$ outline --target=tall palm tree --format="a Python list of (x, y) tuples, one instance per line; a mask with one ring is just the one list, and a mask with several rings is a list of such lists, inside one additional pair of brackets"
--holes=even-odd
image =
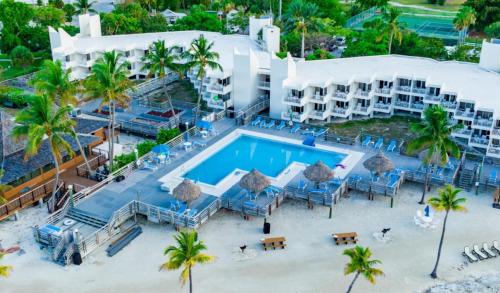
[(123, 55), (114, 51), (104, 53), (103, 57), (96, 61), (92, 67), (90, 75), (85, 81), (85, 85), (87, 97), (93, 99), (102, 98), (100, 106), (107, 105), (109, 112), (109, 122), (108, 129), (109, 135), (108, 139), (109, 149), (109, 164), (110, 170), (113, 170), (115, 127), (115, 111), (117, 105), (126, 107), (130, 99), (127, 91), (132, 88), (133, 83), (128, 78), (129, 71), (128, 68), (129, 63), (119, 61)]
[(424, 181), (424, 187), (421, 199), (419, 203), (424, 205), (426, 191), (428, 187), (429, 168), (433, 166), (444, 166), (448, 161), (450, 156), (460, 158), (460, 150), (457, 144), (451, 138), (451, 133), (455, 130), (461, 128), (463, 124), (457, 124), (453, 125), (449, 118), (446, 110), (441, 105), (433, 105), (424, 110), (424, 119), (420, 122), (411, 125), (411, 130), (419, 136), (408, 144), (407, 153), (412, 154), (423, 152), (423, 161), (426, 171)]
[[(4, 265), (0, 265), (0, 277), (8, 277), (13, 268), (11, 267), (13, 266)], [(5, 254), (6, 253), (0, 253), (0, 259), (1, 261)]]
[(316, 30), (320, 28), (321, 24), (316, 16), (318, 15), (318, 6), (315, 4), (310, 2), (306, 2), (302, 0), (295, 0), (289, 4), (287, 11), (285, 15), (285, 29), (290, 32), (291, 31), (295, 31), (301, 33), (301, 53), (300, 57), (304, 58), (305, 52), (305, 38), (309, 30)]
[[(17, 124), (12, 130), (11, 134), (15, 139), (26, 138), (25, 153), (25, 159), (37, 154), (46, 137), (53, 159), (56, 170), (52, 198), (54, 200), (59, 183), (60, 163), (64, 152), (72, 157), (74, 153), (70, 145), (63, 136), (71, 134), (74, 121), (68, 119), (68, 114), (71, 110), (71, 106), (64, 106), (57, 108), (53, 107), (52, 99), (45, 95), (37, 95), (27, 98), (27, 102), (28, 106), (16, 114), (15, 121)], [(54, 210), (52, 205), (49, 210)]]
[[(31, 82), (35, 88), (35, 91), (40, 94), (44, 94), (51, 98), (58, 107), (68, 105), (75, 106), (79, 105), (76, 97), (77, 89), (76, 84), (70, 81), (71, 69), (64, 70), (60, 60), (55, 61), (49, 60), (45, 60), (41, 69), (34, 76)], [(72, 136), (76, 141), (89, 173), (91, 170), (87, 157), (73, 126), (72, 129)]]
[(386, 33), (389, 37), (388, 46), (388, 54), (391, 54), (393, 40), (398, 41), (400, 45), (403, 38), (404, 28), (403, 24), (397, 20), (400, 15), (401, 15), (401, 11), (395, 7), (391, 6), (383, 8), (382, 18), (385, 25), (383, 30), (384, 34), (380, 36), (377, 40), (378, 42)]
[(199, 95), (197, 101), (197, 106), (194, 120), (195, 125), (200, 111), (200, 107), (202, 95), (203, 81), (206, 75), (206, 70), (209, 68), (213, 70), (218, 70), (223, 71), (222, 66), (217, 62), (219, 58), (219, 54), (217, 52), (213, 51), (214, 43), (207, 40), (203, 34), (196, 39), (191, 42), (190, 48), (183, 53), (182, 56), (186, 61), (185, 66), (190, 69), (194, 68), (198, 69), (197, 77), (200, 81)]
[(92, 13), (97, 13), (97, 11), (91, 7), (96, 3), (96, 1), (82, 0), (77, 0), (74, 4), (74, 5), (76, 9), (75, 13), (76, 15)]
[(476, 20), (476, 13), (474, 9), (468, 6), (463, 6), (456, 15), (456, 16), (453, 21), (455, 28), (459, 31), (465, 30), (464, 31), (464, 36), (466, 36), (468, 31), (468, 29), (470, 26), (475, 24)]
[(179, 51), (179, 47), (175, 46), (167, 48), (164, 40), (158, 40), (151, 45), (147, 55), (142, 59), (145, 63), (143, 70), (148, 70), (148, 76), (157, 76), (163, 80), (163, 87), (164, 93), (167, 98), (171, 112), (177, 125), (179, 123), (172, 103), (171, 98), (167, 91), (165, 75), (170, 71), (176, 72), (181, 80), (183, 77), (182, 65), (177, 62), (180, 60)]
[(356, 246), (355, 248), (343, 250), (345, 251), (342, 253), (350, 258), (350, 262), (346, 264), (344, 270), (344, 274), (347, 275), (355, 272), (355, 277), (348, 288), (347, 293), (351, 291), (354, 284), (361, 273), (370, 283), (375, 284), (375, 277), (383, 275), (383, 271), (373, 266), (377, 265), (382, 263), (378, 260), (373, 260), (369, 258), (373, 255), (372, 254), (369, 248), (365, 248), (360, 246)]
[(459, 212), (466, 212), (466, 209), (463, 205), (467, 199), (463, 198), (458, 198), (457, 196), (461, 191), (461, 189), (455, 188), (449, 184), (439, 190), (439, 197), (433, 197), (428, 200), (428, 202), (437, 212), (445, 211), (445, 217), (443, 222), (443, 226), (438, 250), (437, 259), (433, 270), (431, 274), (431, 278), (437, 278), (437, 270), (441, 254), (442, 247), (444, 239), (445, 232), (448, 216), (450, 211)]
[(180, 231), (174, 238), (177, 243), (177, 246), (171, 245), (165, 249), (164, 254), (168, 257), (168, 261), (160, 266), (160, 270), (175, 270), (182, 267), (182, 271), (180, 276), (180, 280), (182, 287), (189, 279), (189, 285), (190, 293), (193, 291), (192, 278), (192, 268), (197, 264), (204, 264), (213, 260), (216, 259), (212, 256), (203, 253), (201, 252), (208, 249), (203, 242), (198, 240), (198, 235), (196, 231)]

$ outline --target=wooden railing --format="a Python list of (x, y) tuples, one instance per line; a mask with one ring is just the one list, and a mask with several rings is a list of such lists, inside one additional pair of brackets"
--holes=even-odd
[(0, 206), (0, 221), (8, 217), (17, 211), (36, 202), (51, 193), (53, 189), (54, 179), (52, 179), (44, 184), (37, 187), (23, 194), (17, 198), (10, 201)]
[[(90, 165), (91, 170), (95, 170), (106, 162), (107, 162), (107, 155), (102, 153), (88, 161), (89, 167)], [(78, 176), (88, 178), (90, 173), (87, 169), (87, 165), (88, 164), (84, 163), (76, 167), (76, 171)]]

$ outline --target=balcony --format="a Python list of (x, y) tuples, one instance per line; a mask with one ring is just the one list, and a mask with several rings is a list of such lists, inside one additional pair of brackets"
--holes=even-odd
[(209, 107), (215, 108), (219, 108), (223, 109), (224, 107), (224, 102), (223, 100), (219, 100), (209, 99), (207, 104), (208, 104)]
[(375, 93), (385, 95), (391, 95), (391, 88), (375, 88)]
[(491, 134), (496, 136), (500, 136), (500, 128), (493, 128), (493, 129), (491, 133)]
[(300, 106), (305, 104), (306, 100), (306, 98), (300, 98), (296, 96), (287, 96), (284, 98), (284, 102), (287, 104), (299, 105)]
[(410, 103), (405, 101), (396, 101), (395, 103), (395, 107), (404, 108), (408, 108), (410, 107)]
[(295, 122), (303, 122), (305, 119), (305, 113), (292, 112), (288, 112), (288, 111), (286, 112), (282, 112), (281, 118), (284, 120), (291, 120)]
[(483, 128), (491, 128), (493, 124), (493, 120), (478, 118), (473, 121), (473, 126), (477, 126)]
[(360, 114), (365, 115), (369, 114), (371, 107), (369, 106), (364, 106), (358, 105), (354, 107), (353, 112), (357, 113), (355, 114)]
[(495, 157), (500, 157), (500, 146), (496, 145), (492, 145), (488, 147), (487, 153), (491, 155), (495, 155)]
[(475, 145), (487, 146), (489, 143), (489, 139), (486, 138), (486, 136), (474, 136), (470, 138), (470, 143), (477, 144)]
[(460, 128), (462, 129), (457, 129), (452, 132), (453, 135), (458, 136), (465, 137), (469, 138), (472, 133), (472, 130), (470, 129), (464, 128)]
[(411, 87), (409, 86), (397, 86), (396, 89), (398, 91), (405, 92), (409, 92), (411, 91)]
[(316, 95), (311, 96), (311, 101), (317, 103), (326, 103), (326, 96), (324, 95), (314, 94)]
[(265, 88), (265, 89), (269, 89), (270, 87), (270, 82), (268, 81), (259, 80), (258, 83), (258, 87)]
[(359, 98), (368, 99), (369, 97), (369, 91), (366, 91), (358, 90), (355, 92), (355, 96)]
[(343, 100), (346, 100), (348, 95), (350, 94), (348, 93), (339, 91), (335, 91), (334, 96), (335, 98)]
[(427, 93), (427, 89), (425, 88), (412, 88), (412, 92), (415, 93), (421, 94), (425, 94)]
[(441, 96), (427, 95), (425, 96), (424, 97), (424, 102), (436, 104), (439, 104), (441, 100)]
[(348, 108), (336, 107), (332, 109), (332, 114), (335, 116), (345, 117), (344, 118), (349, 115), (350, 115), (351, 109), (347, 107)]
[(443, 101), (442, 104), (443, 107), (447, 109), (454, 110), (456, 109), (457, 105), (457, 103), (455, 102), (447, 101)]
[(221, 84), (217, 84), (217, 83), (215, 84), (211, 84), (210, 87), (209, 86), (211, 92), (221, 93), (225, 92), (224, 91), (225, 86)]
[(424, 106), (424, 104), (422, 103), (412, 103), (410, 106), (411, 109), (420, 110), (420, 111), (423, 110)]
[(312, 111), (309, 113), (309, 117), (313, 119), (322, 120), (326, 119), (329, 115), (328, 111)]
[(389, 103), (376, 103), (375, 102), (374, 107), (375, 110), (390, 111), (391, 106), (393, 105)]
[(459, 117), (468, 119), (472, 120), (474, 116), (474, 112), (469, 109), (464, 110), (460, 109), (459, 108), (456, 112), (455, 117)]

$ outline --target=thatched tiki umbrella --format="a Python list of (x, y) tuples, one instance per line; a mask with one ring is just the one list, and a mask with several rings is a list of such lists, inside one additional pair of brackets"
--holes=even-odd
[(386, 172), (394, 169), (394, 165), (392, 161), (385, 156), (382, 151), (380, 151), (374, 156), (370, 158), (363, 162), (363, 166), (371, 172), (377, 175), (377, 176)]
[(189, 207), (191, 202), (195, 200), (200, 197), (201, 193), (201, 190), (199, 186), (195, 184), (191, 181), (187, 179), (184, 179), (178, 186), (173, 189), (173, 195), (178, 199), (187, 203)]
[(252, 169), (249, 173), (245, 174), (241, 179), (239, 183), (240, 186), (245, 189), (256, 195), (270, 185), (271, 183), (267, 177), (255, 169)]
[(334, 171), (327, 166), (321, 161), (317, 161), (314, 165), (310, 165), (305, 169), (303, 173), (306, 178), (311, 181), (315, 183), (317, 189), (319, 187), (320, 182), (325, 182), (333, 178), (334, 176)]

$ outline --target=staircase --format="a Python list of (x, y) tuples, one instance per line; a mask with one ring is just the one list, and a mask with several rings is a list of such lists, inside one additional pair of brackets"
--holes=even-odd
[(464, 166), (461, 171), (460, 174), (458, 182), (458, 187), (465, 190), (470, 191), (474, 183), (475, 176), (477, 168), (477, 166)]
[(79, 222), (92, 226), (96, 228), (100, 228), (106, 225), (107, 221), (91, 213), (75, 208), (70, 208), (66, 216)]

